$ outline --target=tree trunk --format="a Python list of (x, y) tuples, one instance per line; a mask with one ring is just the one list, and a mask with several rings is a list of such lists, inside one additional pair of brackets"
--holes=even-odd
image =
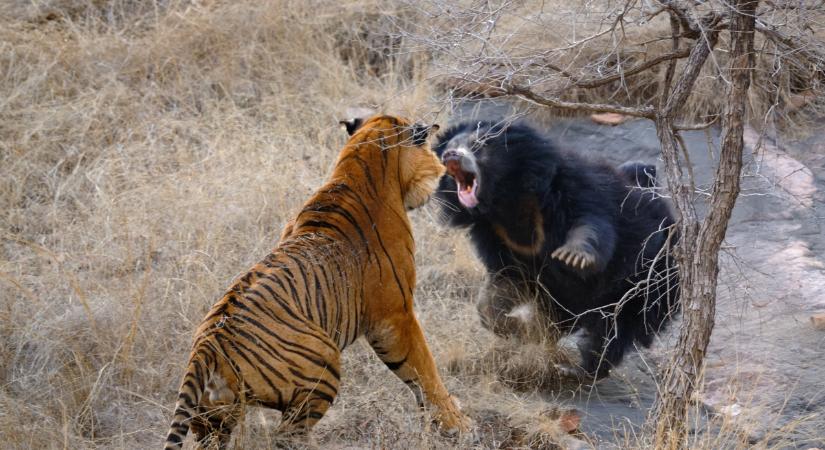
[(758, 1), (736, 0), (731, 2), (730, 21), (731, 47), (728, 71), (729, 83), (726, 90), (727, 104), (722, 120), (722, 135), (719, 164), (716, 172), (707, 217), (699, 224), (691, 206), (685, 204), (693, 195), (692, 189), (684, 189), (691, 184), (681, 180), (681, 170), (677, 172), (679, 147), (672, 130), (671, 119), (666, 113), (656, 119), (668, 169), (668, 180), (678, 182), (671, 185), (676, 203), (685, 220), (680, 228), (681, 238), (677, 251), (680, 267), (683, 320), (674, 356), (664, 375), (664, 382), (654, 409), (652, 422), (655, 427), (654, 445), (658, 448), (687, 448), (687, 417), (690, 401), (700, 380), (705, 354), (714, 324), (719, 251), (740, 187), (746, 102), (753, 65), (753, 51), (755, 16)]

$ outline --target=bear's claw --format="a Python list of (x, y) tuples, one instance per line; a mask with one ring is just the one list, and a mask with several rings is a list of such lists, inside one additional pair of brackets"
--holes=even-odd
[(550, 256), (574, 268), (584, 270), (594, 267), (596, 262), (596, 257), (591, 253), (576, 245), (565, 244), (554, 251)]

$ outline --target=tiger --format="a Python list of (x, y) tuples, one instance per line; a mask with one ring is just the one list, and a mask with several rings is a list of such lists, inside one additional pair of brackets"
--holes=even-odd
[(382, 115), (342, 122), (351, 136), (339, 155), (329, 179), (306, 203), (284, 229), (274, 250), (235, 281), (219, 301), (213, 305), (197, 329), (164, 449), (180, 449), (190, 429), (199, 447), (216, 445), (225, 449), (245, 404), (281, 410), (278, 436), (305, 437), (331, 406), (340, 386), (340, 352), (362, 335), (386, 366), (411, 388), (419, 407), (432, 409), (432, 418), (446, 435), (468, 432), (471, 422), (445, 388), (412, 307), (415, 282), (414, 239), (407, 212), (427, 203), (445, 169), (426, 141), (437, 125), (414, 124), (404, 118)]

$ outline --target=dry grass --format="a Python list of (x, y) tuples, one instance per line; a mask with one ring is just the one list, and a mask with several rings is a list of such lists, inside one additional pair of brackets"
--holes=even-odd
[[(323, 180), (346, 137), (336, 124), (350, 106), (366, 104), (390, 112), (432, 119), (432, 111), (421, 109), (430, 95), (415, 56), (381, 59), (367, 53), (364, 31), (383, 19), (376, 2), (155, 2), (58, 0), (38, 2), (6, 2), (0, 9), (0, 280), (0, 435), (4, 448), (152, 448), (162, 442), (193, 331), (207, 309), (235, 277), (270, 250), (287, 218)], [(449, 447), (454, 444), (423, 428), (411, 395), (364, 345), (358, 344), (345, 353), (343, 392), (316, 434), (317, 441), (330, 446)], [(432, 210), (416, 214), (416, 236), (429, 236), (419, 243), (420, 279), (418, 310), (440, 364), (450, 352), (461, 351), (470, 357), (484, 353), (493, 339), (481, 331), (469, 300), (456, 304), (454, 297), (468, 298), (481, 274), (464, 241), (434, 225)], [(268, 448), (276, 414), (251, 409), (239, 439), (246, 448)], [(506, 392), (475, 396), (479, 382), (448, 375), (447, 384), (470, 409), (494, 405), (496, 396), (519, 399)], [(362, 60), (375, 64), (365, 69)]]
[[(341, 2), (272, 0), (267, 2), (84, 0), (9, 1), (0, 5), (0, 391), (0, 438), (3, 448), (151, 448), (159, 445), (165, 432), (195, 325), (234, 278), (271, 249), (285, 221), (322, 181), (345, 138), (336, 123), (350, 107), (362, 105), (424, 119), (440, 119), (426, 55), (405, 52), (387, 57), (405, 44), (400, 38), (372, 32), (400, 20), (416, 20), (410, 11), (376, 0)], [(418, 312), (448, 387), (479, 421), (480, 445), (544, 448), (579, 445), (558, 428), (558, 410), (535, 390), (558, 385), (550, 360), (534, 358), (543, 348), (500, 344), (479, 326), (472, 300), (483, 273), (463, 238), (436, 225), (431, 207), (414, 214), (419, 262)], [(457, 445), (425, 427), (407, 390), (360, 341), (344, 354), (344, 385), (334, 407), (318, 427), (314, 440), (325, 447), (448, 448)], [(276, 413), (251, 408), (237, 440), (245, 448), (270, 448)]]

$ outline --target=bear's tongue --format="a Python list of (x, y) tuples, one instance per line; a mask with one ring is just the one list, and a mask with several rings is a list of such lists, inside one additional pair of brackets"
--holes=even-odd
[(476, 195), (477, 191), (477, 183), (475, 174), (463, 170), (458, 159), (449, 159), (445, 164), (448, 172), (456, 181), (458, 189), (458, 197), (461, 204), (468, 208), (472, 208), (478, 205), (478, 200)]
[(458, 197), (463, 206), (469, 208), (473, 208), (477, 206), (479, 202), (476, 195), (477, 191), (477, 183), (475, 177), (472, 180), (472, 185), (470, 186), (465, 185), (459, 182), (458, 185)]

